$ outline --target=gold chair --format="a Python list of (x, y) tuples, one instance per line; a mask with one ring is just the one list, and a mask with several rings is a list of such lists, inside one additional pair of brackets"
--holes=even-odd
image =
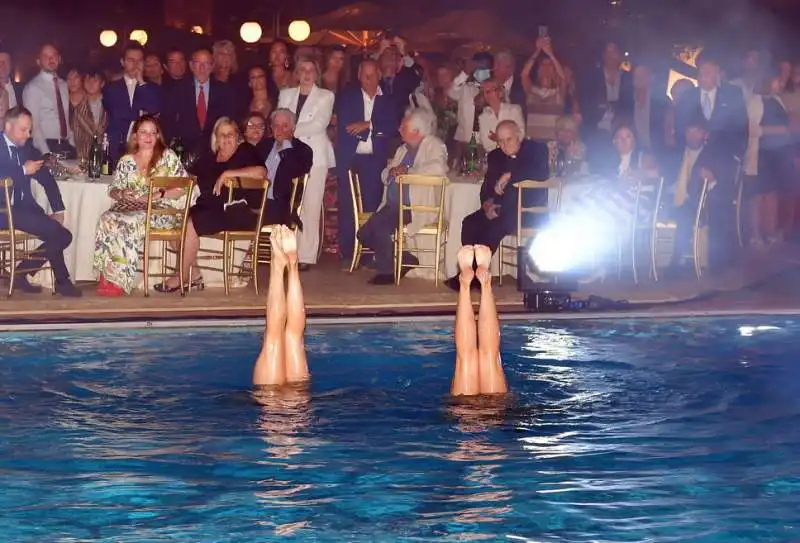
[[(517, 205), (517, 227), (514, 241), (515, 245), (510, 245), (502, 243), (510, 236), (507, 236), (502, 240), (498, 249), (498, 281), (502, 286), (505, 265), (518, 266), (516, 259), (518, 248), (525, 245), (524, 239), (536, 237), (540, 229), (535, 227), (523, 227), (523, 215), (529, 215), (541, 217), (557, 211), (560, 207), (563, 182), (559, 179), (554, 178), (545, 181), (525, 180), (515, 183), (514, 186), (518, 192)], [(539, 190), (546, 189), (548, 193), (548, 205), (542, 206), (524, 206), (524, 190)], [(515, 261), (505, 260), (505, 250), (512, 251)], [(554, 205), (550, 207), (550, 190), (555, 191)]]
[[(178, 274), (179, 279), (181, 296), (185, 295), (183, 276), (183, 260), (184, 242), (188, 219), (189, 210), (191, 206), (191, 196), (196, 183), (196, 176), (187, 177), (156, 177), (149, 180), (147, 208), (145, 222), (145, 233), (142, 271), (144, 278), (144, 295), (148, 298), (150, 287), (149, 282), (150, 276), (165, 278)], [(177, 208), (159, 205), (158, 199), (154, 200), (154, 194), (162, 190), (167, 191), (173, 189), (184, 189), (185, 195), (185, 205), (181, 208)], [(164, 229), (154, 228), (152, 224), (154, 218), (162, 216), (171, 216), (178, 225), (173, 228)], [(150, 274), (150, 260), (160, 260), (161, 264), (160, 274)], [(152, 242), (162, 242), (161, 254), (156, 256), (151, 255), (150, 247)], [(171, 254), (178, 261), (174, 266), (169, 264), (168, 258)], [(169, 247), (171, 243), (177, 243), (178, 250)]]
[[(39, 267), (22, 269), (17, 267), (20, 262), (32, 258), (46, 258), (43, 252), (37, 248), (32, 248), (32, 244), (40, 240), (36, 236), (15, 229), (12, 200), (13, 194), (13, 181), (10, 177), (0, 180), (0, 186), (4, 194), (4, 204), (0, 211), (0, 216), (5, 215), (6, 219), (6, 229), (0, 229), (0, 272), (8, 273), (9, 279), (8, 296), (12, 296), (16, 276), (27, 274), (43, 270), (51, 270), (48, 264)], [(55, 293), (54, 277), (51, 272), (51, 290)]]
[(351, 198), (355, 231), (354, 242), (354, 249), (350, 269), (351, 274), (360, 264), (360, 260), (363, 253), (374, 253), (369, 249), (365, 249), (358, 238), (359, 231), (374, 214), (371, 212), (364, 212), (363, 207), (363, 200), (361, 190), (360, 179), (358, 173), (350, 170), (348, 171), (351, 193)]
[(739, 246), (740, 247), (744, 247), (744, 237), (742, 221), (742, 212), (744, 188), (744, 171), (740, 160), (736, 157), (737, 165), (735, 179), (736, 188), (735, 211), (736, 228)]
[(693, 252), (692, 257), (696, 276), (699, 281), (704, 272), (704, 265), (708, 252), (708, 239), (706, 235), (704, 238), (701, 228), (706, 217), (706, 207), (709, 189), (709, 180), (704, 178), (694, 219), (692, 247)]
[[(444, 253), (443, 248), (447, 235), (447, 227), (443, 224), (445, 193), (445, 189), (450, 180), (446, 177), (408, 174), (397, 176), (399, 195), (398, 226), (394, 234), (395, 248), (394, 254), (395, 284), (399, 285), (403, 268), (420, 268), (433, 269), (435, 274), (435, 285), (438, 286), (441, 260)], [(431, 249), (417, 248), (412, 250), (418, 253), (434, 253), (435, 262), (431, 265), (422, 264), (412, 265), (403, 264), (402, 259), (405, 242), (405, 238), (408, 234), (408, 229), (403, 220), (406, 211), (413, 215), (421, 213), (430, 214), (435, 214), (435, 220), (421, 228), (414, 236), (426, 236), (434, 238), (435, 247)], [(437, 198), (439, 202), (434, 205), (414, 204), (405, 201), (405, 186), (411, 190), (415, 187), (431, 189), (438, 192)]]
[[(196, 268), (221, 272), (223, 276), (225, 296), (229, 295), (230, 287), (230, 281), (232, 277), (248, 278), (252, 277), (257, 293), (257, 279), (255, 275), (253, 265), (248, 268), (243, 261), (235, 272), (234, 268), (237, 252), (247, 254), (253, 246), (258, 247), (262, 233), (261, 225), (263, 221), (266, 207), (269, 183), (268, 179), (258, 178), (235, 177), (237, 178), (226, 178), (223, 183), (228, 189), (228, 196), (227, 203), (231, 204), (234, 200), (234, 193), (235, 189), (250, 190), (262, 190), (262, 195), (259, 209), (247, 208), (256, 218), (256, 225), (252, 230), (226, 231), (204, 237), (219, 240), (223, 245), (222, 249), (198, 249), (198, 261), (213, 261), (222, 260), (222, 267), (207, 265), (197, 265)], [(236, 246), (236, 242), (248, 242), (246, 248)]]
[[(261, 226), (258, 242), (253, 244), (252, 268), (253, 268), (254, 285), (257, 295), (259, 291), (258, 288), (259, 265), (269, 265), (271, 256), (269, 237), (275, 227), (281, 225), (271, 224)], [(310, 175), (306, 174), (301, 178), (294, 178), (292, 181), (292, 188), (290, 196), (290, 217), (293, 216), (299, 217), (302, 210), (303, 201), (305, 193), (305, 187)], [(296, 233), (299, 226), (295, 224), (293, 229)]]

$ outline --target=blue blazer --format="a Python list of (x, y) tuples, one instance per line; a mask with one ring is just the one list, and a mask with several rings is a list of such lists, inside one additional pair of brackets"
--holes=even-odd
[[(9, 148), (3, 133), (0, 131), (0, 179), (9, 178), (13, 179), (13, 196), (15, 209), (24, 209), (44, 211), (35, 200), (32, 190), (31, 176), (25, 174), (22, 165), (29, 160), (41, 160), (41, 154), (33, 146), (32, 141), (28, 140), (24, 146), (19, 149), (19, 165), (11, 160)], [(36, 180), (44, 189), (53, 212), (59, 212), (65, 209), (60, 190), (55, 180), (45, 165), (35, 175)], [(5, 221), (5, 214), (0, 214), (0, 221)]]
[[(731, 155), (743, 158), (747, 145), (749, 133), (749, 124), (746, 106), (742, 91), (739, 87), (728, 84), (724, 84), (718, 87), (713, 112), (708, 122), (709, 134), (709, 142), (719, 149), (723, 149)], [(675, 105), (676, 117), (676, 138), (680, 149), (685, 148), (685, 131), (688, 124), (695, 119), (703, 115), (701, 103), (701, 91), (699, 86), (686, 91)]]
[(213, 78), (209, 79), (209, 91), (206, 123), (201, 127), (197, 118), (195, 81), (193, 76), (189, 76), (171, 85), (166, 90), (163, 111), (161, 119), (165, 137), (168, 143), (175, 137), (180, 137), (186, 150), (202, 153), (209, 151), (211, 134), (216, 121), (223, 116), (235, 119), (236, 111), (236, 101), (234, 93), (230, 86)]
[[(350, 123), (365, 121), (364, 108), (364, 101), (361, 87), (357, 85), (347, 87), (341, 90), (336, 99), (335, 110), (337, 121), (337, 133), (336, 162), (339, 168), (350, 169), (359, 142), (366, 141), (370, 134), (367, 130), (354, 136), (347, 133), (346, 128)], [(390, 145), (390, 140), (397, 134), (400, 122), (398, 111), (390, 97), (386, 95), (376, 96), (371, 119), (372, 129), (373, 155), (383, 164), (389, 159)]]
[(134, 92), (133, 105), (131, 105), (125, 80), (121, 79), (107, 84), (103, 90), (103, 103), (108, 115), (108, 126), (109, 148), (111, 156), (115, 160), (121, 156), (123, 147), (127, 140), (128, 131), (131, 123), (135, 121), (141, 116), (140, 112), (152, 115), (158, 115), (161, 110), (160, 90), (157, 85), (146, 83), (138, 86)]

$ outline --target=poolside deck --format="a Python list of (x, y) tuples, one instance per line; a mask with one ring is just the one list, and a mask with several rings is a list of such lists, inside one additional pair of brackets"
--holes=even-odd
[[(747, 254), (739, 266), (717, 277), (705, 277), (699, 281), (691, 277), (679, 280), (645, 281), (634, 287), (629, 280), (612, 280), (583, 287), (574, 297), (599, 296), (607, 299), (628, 301), (630, 309), (652, 312), (674, 310), (676, 302), (693, 311), (716, 309), (800, 308), (800, 289), (793, 288), (797, 280), (776, 279), (800, 269), (800, 247), (787, 245), (769, 253)], [(94, 285), (87, 284), (82, 299), (67, 299), (45, 293), (35, 295), (15, 293), (13, 297), (0, 299), (0, 324), (175, 319), (262, 317), (264, 308), (264, 294), (257, 296), (251, 287), (234, 290), (226, 297), (222, 289), (207, 289), (184, 297), (153, 292), (148, 298), (139, 293), (129, 297), (105, 298), (95, 295)], [(340, 270), (336, 262), (325, 260), (302, 276), (309, 317), (357, 316), (424, 315), (450, 314), (454, 311), (456, 295), (443, 286), (421, 279), (404, 279), (400, 286), (374, 286), (366, 283), (372, 272), (365, 270), (350, 274)], [(523, 311), (522, 298), (513, 279), (507, 278), (505, 285), (495, 290), (499, 310), (504, 313)]]

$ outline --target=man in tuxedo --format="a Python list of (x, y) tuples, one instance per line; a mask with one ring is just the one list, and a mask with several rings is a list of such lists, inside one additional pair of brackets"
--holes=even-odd
[[(310, 172), (313, 160), (313, 153), (311, 147), (294, 137), (296, 119), (294, 114), (291, 110), (284, 108), (278, 108), (271, 113), (270, 118), (273, 137), (265, 139), (260, 142), (268, 152), (265, 165), (270, 183), (268, 191), (268, 198), (265, 224), (285, 224), (292, 227), (300, 218), (290, 214), (291, 204), (292, 181), (296, 178), (301, 178)], [(302, 196), (298, 193), (297, 198)]]
[(162, 124), (167, 140), (177, 137), (181, 138), (186, 150), (197, 153), (205, 151), (210, 147), (210, 139), (215, 123), (222, 117), (233, 117), (235, 113), (235, 99), (229, 85), (211, 77), (214, 65), (212, 53), (206, 49), (199, 49), (193, 53), (190, 65), (192, 75), (176, 83), (166, 90), (167, 94), (162, 112)]
[(676, 132), (679, 148), (684, 148), (686, 144), (685, 137), (689, 123), (701, 116), (706, 119), (708, 130), (708, 143), (732, 156), (742, 158), (748, 142), (749, 128), (746, 104), (741, 89), (729, 84), (721, 84), (720, 64), (712, 57), (702, 53), (697, 59), (698, 73), (698, 86), (683, 93), (676, 104)]
[[(549, 177), (548, 151), (545, 144), (522, 138), (522, 129), (514, 121), (504, 120), (497, 125), (496, 132), (498, 147), (487, 155), (487, 169), (481, 191), (481, 209), (463, 219), (461, 239), (462, 245), (484, 245), (490, 247), (493, 254), (497, 249), (504, 237), (515, 232), (517, 225), (517, 207), (518, 191), (512, 184), (525, 180), (545, 180)], [(531, 202), (525, 201), (526, 205), (547, 205), (547, 190), (536, 190)], [(447, 280), (447, 285), (454, 290), (459, 290), (458, 276)]]
[[(80, 297), (82, 293), (71, 283), (62, 251), (72, 243), (72, 234), (63, 226), (64, 216), (64, 206), (58, 185), (43, 164), (40, 153), (34, 148), (30, 141), (33, 124), (31, 112), (22, 107), (14, 107), (7, 113), (3, 132), (0, 136), (0, 178), (11, 178), (13, 182), (12, 210), (16, 229), (36, 236), (43, 242), (37, 250), (45, 256), (31, 258), (18, 264), (17, 270), (37, 270), (49, 259), (55, 279), (55, 293), (68, 297)], [(49, 215), (36, 203), (32, 191), (31, 182), (33, 175), (45, 191), (53, 213)], [(23, 292), (36, 293), (41, 292), (41, 288), (30, 284), (25, 273), (15, 278), (15, 287)], [(0, 228), (8, 228), (8, 217), (0, 213)]]
[(8, 101), (7, 108), (11, 109), (18, 106), (22, 106), (22, 86), (16, 83), (13, 79), (13, 68), (10, 53), (4, 50), (0, 47), (0, 96), (4, 90)]
[(110, 158), (114, 164), (124, 153), (132, 125), (140, 117), (145, 114), (157, 116), (161, 109), (159, 88), (156, 84), (145, 81), (143, 76), (144, 66), (144, 49), (138, 42), (131, 42), (125, 47), (121, 61), (123, 72), (123, 79), (109, 82), (103, 89), (103, 105), (108, 115), (108, 133)]
[(690, 252), (692, 231), (704, 180), (708, 180), (708, 192), (706, 204), (709, 233), (709, 265), (714, 271), (725, 267), (735, 254), (736, 240), (736, 228), (734, 203), (736, 190), (735, 181), (737, 166), (736, 158), (718, 141), (711, 140), (709, 123), (701, 113), (686, 122), (685, 132), (681, 138), (685, 143), (685, 148), (681, 156), (674, 160), (668, 179), (674, 180), (674, 213), (677, 223), (675, 250), (669, 272), (679, 276), (683, 272), (682, 258)]
[(377, 210), (382, 198), (383, 189), (381, 173), (389, 158), (391, 138), (397, 133), (399, 122), (398, 111), (379, 85), (379, 67), (376, 61), (368, 59), (362, 62), (358, 72), (359, 86), (351, 86), (342, 90), (336, 100), (337, 136), (336, 156), (338, 187), (338, 221), (340, 256), (346, 263), (352, 258), (355, 231), (354, 216), (348, 172), (352, 170), (358, 174), (364, 210), (370, 212)]

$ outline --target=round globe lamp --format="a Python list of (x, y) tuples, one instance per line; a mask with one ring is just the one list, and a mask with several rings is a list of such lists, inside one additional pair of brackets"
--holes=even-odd
[(288, 32), (289, 36), (293, 41), (297, 42), (301, 42), (307, 39), (310, 35), (311, 30), (310, 26), (308, 22), (304, 20), (295, 20), (290, 23), (288, 28)]
[(191, 28), (191, 32), (195, 34), (201, 35), (205, 34), (204, 33), (203, 27), (199, 25), (196, 25)]
[(148, 40), (148, 35), (146, 31), (141, 29), (137, 29), (132, 31), (129, 37), (130, 40), (138, 42), (140, 45), (145, 46)]
[(244, 42), (250, 44), (258, 42), (261, 38), (262, 34), (262, 29), (260, 24), (256, 22), (250, 21), (242, 24), (240, 28), (240, 36)]
[(100, 43), (105, 47), (113, 47), (116, 43), (118, 38), (116, 32), (112, 30), (103, 30), (100, 34), (99, 39)]

